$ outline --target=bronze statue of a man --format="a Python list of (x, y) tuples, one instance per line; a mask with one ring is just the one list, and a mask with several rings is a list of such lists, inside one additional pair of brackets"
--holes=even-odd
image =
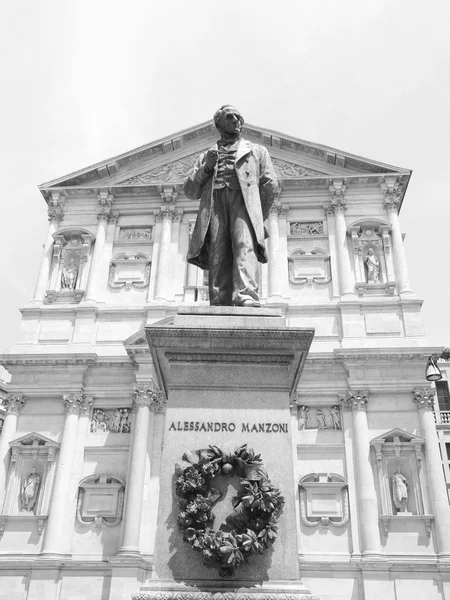
[(200, 206), (187, 257), (188, 262), (209, 271), (209, 293), (211, 305), (260, 307), (259, 292), (259, 262), (268, 262), (264, 239), (268, 237), (263, 222), (268, 216), (278, 185), (274, 169), (267, 148), (240, 138), (244, 120), (236, 108), (225, 104), (214, 114), (214, 123), (220, 135), (220, 140), (210, 149), (198, 157), (193, 172), (184, 182), (184, 192), (189, 199), (200, 199)]

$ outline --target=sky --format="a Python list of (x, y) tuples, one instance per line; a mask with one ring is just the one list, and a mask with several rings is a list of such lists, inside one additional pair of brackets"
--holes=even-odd
[(421, 2), (414, 0), (314, 0), (243, 1), (214, 2), (210, 0), (71, 0), (16, 0), (3, 4), (0, 31), (0, 183), (3, 196), (0, 244), (0, 352), (5, 352), (14, 344), (20, 324), (20, 308), (31, 302), (48, 225), (45, 203), (36, 186), (209, 119), (220, 105), (230, 102), (239, 108), (248, 123), (380, 161), (414, 170), (400, 216), (413, 292), (424, 300), (424, 321), (431, 345), (450, 345), (450, 291), (448, 237), (450, 223), (449, 160), (450, 120), (450, 46), (448, 35), (450, 4), (449, 0)]

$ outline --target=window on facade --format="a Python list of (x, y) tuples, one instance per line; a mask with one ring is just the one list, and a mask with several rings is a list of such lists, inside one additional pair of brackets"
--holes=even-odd
[(450, 443), (446, 443), (445, 446), (446, 446), (447, 458), (450, 462)]
[(434, 384), (436, 385), (436, 389), (439, 407), (439, 411), (450, 411), (450, 395), (449, 390), (448, 381), (438, 381)]

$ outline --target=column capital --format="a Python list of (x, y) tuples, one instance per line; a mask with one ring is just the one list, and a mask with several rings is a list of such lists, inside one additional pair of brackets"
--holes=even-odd
[(86, 396), (82, 395), (82, 398), (80, 402), (80, 414), (89, 416), (91, 414), (93, 406), (93, 397), (89, 396)]
[(59, 191), (51, 192), (51, 193), (47, 201), (48, 205), (48, 210), (47, 208), (49, 222), (53, 221), (57, 223), (63, 220), (64, 216), (64, 204), (62, 200), (62, 195)]
[(97, 197), (98, 199), (97, 219), (100, 220), (104, 219), (108, 221), (111, 217), (111, 213), (114, 196), (107, 190), (100, 190)]
[(368, 391), (358, 390), (354, 391), (349, 389), (348, 392), (339, 395), (339, 401), (344, 410), (366, 410), (368, 401)]
[(399, 207), (401, 202), (402, 192), (401, 185), (400, 185), (396, 176), (388, 177), (388, 176), (384, 178), (384, 182), (380, 186), (384, 196), (383, 207), (389, 212), (398, 212)]
[(74, 413), (79, 415), (81, 411), (86, 409), (89, 404), (88, 400), (84, 397), (83, 393), (65, 393), (62, 397), (64, 407), (66, 414)]
[(115, 211), (110, 213), (109, 221), (117, 226), (120, 215), (121, 214), (117, 211)]
[(278, 197), (273, 203), (269, 211), (270, 214), (275, 214), (279, 217), (282, 217), (286, 215), (289, 210), (289, 208), (287, 205), (283, 204), (279, 201)]
[(175, 205), (166, 204), (162, 204), (160, 211), (154, 211), (155, 220), (158, 222), (161, 222), (165, 220), (169, 220), (171, 221), (175, 219), (179, 213), (177, 212), (182, 209), (175, 209)]
[(333, 179), (329, 189), (331, 199), (330, 204), (326, 206), (327, 212), (346, 211), (346, 202), (345, 195), (346, 186), (343, 179)]
[(431, 388), (424, 388), (422, 389), (418, 389), (412, 390), (413, 397), (413, 401), (414, 401), (418, 410), (424, 409), (425, 410), (433, 410), (434, 402), (434, 390)]
[(2, 405), (5, 409), (6, 414), (12, 413), (18, 415), (22, 409), (26, 401), (26, 399), (24, 395), (20, 393), (10, 393), (3, 396), (2, 401)]
[(133, 412), (137, 411), (140, 406), (147, 406), (152, 412), (159, 413), (164, 412), (167, 402), (163, 392), (159, 390), (151, 383), (138, 383), (133, 386)]

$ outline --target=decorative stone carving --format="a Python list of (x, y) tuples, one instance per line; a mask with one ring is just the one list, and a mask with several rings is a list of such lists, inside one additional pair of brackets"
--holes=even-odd
[(167, 401), (163, 392), (159, 390), (152, 384), (138, 383), (133, 386), (133, 412), (136, 412), (139, 406), (148, 406), (153, 412), (158, 413), (165, 412)]
[(44, 301), (48, 303), (59, 302), (80, 302), (84, 297), (87, 284), (94, 237), (90, 232), (82, 229), (68, 229), (54, 234), (53, 258), (50, 272), (49, 287)]
[(133, 287), (137, 289), (143, 289), (148, 287), (150, 279), (151, 262), (148, 256), (142, 253), (138, 253), (134, 255), (123, 253), (115, 256), (111, 261), (110, 266), (108, 283), (111, 288), (120, 289), (124, 288), (128, 291)]
[(334, 179), (329, 187), (329, 190), (331, 198), (330, 208), (334, 211), (337, 210), (346, 210), (346, 202), (345, 195), (346, 186), (342, 179)]
[(118, 241), (122, 244), (125, 243), (130, 244), (147, 243), (152, 241), (153, 235), (153, 226), (144, 226), (142, 227), (121, 227), (119, 233)]
[(347, 480), (342, 476), (332, 473), (311, 473), (301, 478), (299, 483), (300, 499), (300, 508), (301, 522), (308, 527), (315, 527), (321, 524), (323, 528), (332, 525), (336, 527), (343, 527), (349, 522), (349, 510), (348, 487)]
[(112, 214), (112, 207), (114, 196), (107, 191), (101, 190), (98, 195), (98, 200), (97, 219), (100, 220), (104, 219), (108, 221)]
[(81, 393), (69, 394), (64, 394), (62, 399), (66, 413), (77, 413), (77, 414), (89, 412), (92, 406), (93, 400), (91, 397), (87, 397)]
[(402, 473), (399, 467), (392, 477), (392, 491), (393, 501), (395, 505), (399, 512), (406, 512), (407, 508), (408, 494), (408, 489), (409, 483), (405, 476)]
[(71, 291), (75, 290), (78, 274), (78, 268), (74, 261), (74, 257), (71, 257), (68, 266), (63, 267), (62, 271), (61, 280), (61, 289), (68, 289)]
[(331, 275), (330, 256), (323, 248), (317, 248), (310, 251), (304, 251), (301, 247), (291, 253), (288, 259), (288, 266), (289, 280), (291, 284), (304, 285), (305, 283), (310, 287), (314, 284), (325, 285), (331, 282)]
[(422, 479), (421, 467), (423, 453), (424, 439), (402, 429), (396, 428), (373, 439), (370, 443), (375, 452), (378, 475), (377, 485), (379, 492), (381, 504), (380, 520), (386, 535), (389, 531), (389, 525), (392, 520), (424, 521), (427, 535), (430, 535), (432, 515), (425, 515), (423, 495), (424, 483)]
[(183, 181), (186, 177), (192, 173), (197, 155), (194, 154), (161, 166), (139, 175), (130, 178), (122, 183), (125, 184), (131, 184), (148, 183), (152, 184), (159, 183), (178, 183)]
[(129, 433), (131, 428), (130, 416), (131, 410), (128, 408), (104, 409), (97, 408), (93, 410), (90, 428), (91, 433), (105, 433), (109, 432), (118, 433)]
[(24, 405), (26, 400), (23, 394), (11, 393), (12, 394), (7, 394), (2, 397), (2, 405), (5, 410), (5, 417), (9, 413), (19, 414)]
[(389, 176), (385, 178), (385, 182), (380, 186), (384, 194), (384, 200), (383, 207), (388, 211), (395, 211), (397, 212), (400, 206), (402, 197), (402, 185), (396, 176)]
[(62, 221), (64, 217), (64, 205), (62, 201), (60, 192), (52, 192), (50, 196), (47, 201), (48, 203), (48, 210), (47, 208), (48, 215), (48, 219), (50, 222), (54, 221), (58, 223)]
[(24, 477), (23, 480), (20, 493), (21, 511), (27, 514), (35, 514), (35, 507), (41, 483), (41, 477), (36, 471), (36, 467), (33, 467), (31, 473)]
[(297, 407), (298, 430), (309, 429), (328, 429), (341, 430), (340, 409), (337, 405), (330, 407), (319, 407), (315, 408), (306, 406), (296, 401)]
[(344, 410), (366, 410), (368, 401), (368, 392), (360, 390), (355, 391), (349, 390), (347, 393), (339, 395), (340, 403)]
[(121, 522), (122, 518), (124, 498), (125, 484), (121, 478), (109, 475), (93, 475), (87, 477), (80, 482), (79, 487), (77, 507), (77, 519), (80, 524), (85, 526), (95, 523), (96, 528), (104, 525), (108, 527), (115, 527)]
[(434, 402), (434, 391), (430, 388), (425, 388), (423, 389), (417, 389), (412, 391), (414, 397), (413, 399), (416, 404), (418, 410), (422, 409), (429, 410), (433, 410)]
[(21, 517), (26, 520), (32, 516), (45, 515), (48, 509), (50, 495), (54, 472), (56, 457), (60, 444), (40, 434), (33, 432), (10, 442), (11, 456), (5, 487), (5, 500), (3, 508), (4, 515)]
[(324, 235), (324, 225), (323, 221), (305, 222), (298, 221), (294, 222), (289, 222), (289, 235), (294, 236), (311, 236)]
[(276, 158), (272, 158), (272, 162), (274, 166), (277, 178), (281, 179), (290, 178), (297, 178), (301, 177), (323, 175), (323, 173), (302, 167), (297, 164), (284, 161)]
[(359, 221), (351, 226), (348, 231), (352, 241), (354, 267), (356, 279), (356, 288), (359, 295), (394, 294), (396, 283), (392, 258), (390, 254), (390, 235), (391, 225), (380, 221)]

